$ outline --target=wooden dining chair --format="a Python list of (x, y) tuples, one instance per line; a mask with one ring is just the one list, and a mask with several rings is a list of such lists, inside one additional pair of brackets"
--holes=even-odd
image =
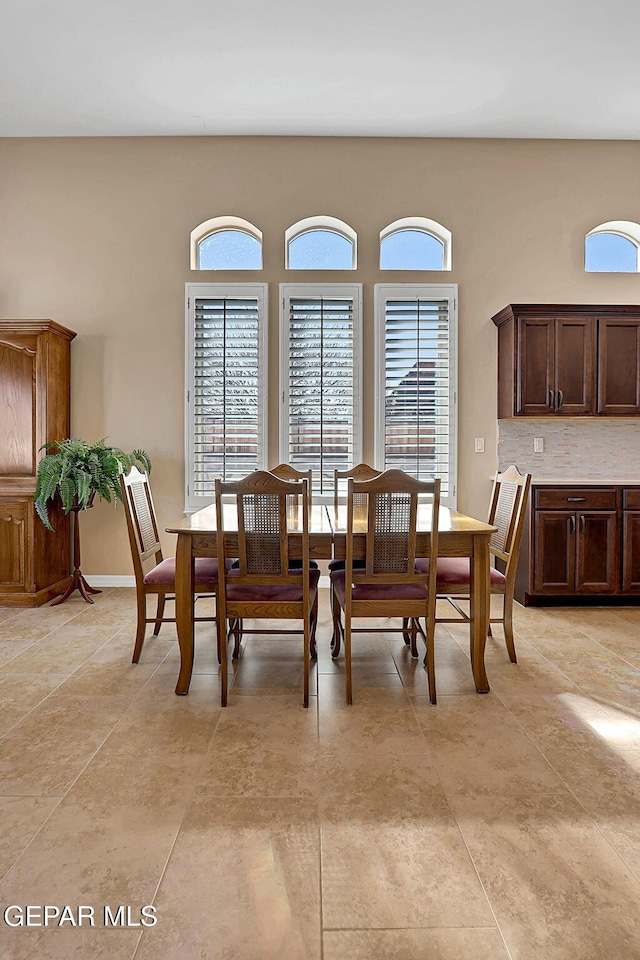
[[(495, 476), (489, 510), (488, 523), (498, 528), (491, 538), (489, 547), (490, 555), (504, 564), (504, 571), (492, 565), (490, 569), (490, 591), (492, 595), (502, 595), (502, 616), (490, 618), (490, 623), (502, 623), (506, 645), (511, 662), (517, 662), (513, 630), (513, 609), (515, 580), (531, 481), (531, 474), (522, 474), (512, 464), (507, 470)], [(437, 563), (436, 591), (439, 598), (446, 599), (456, 609), (457, 617), (438, 617), (436, 622), (443, 623), (470, 622), (470, 617), (459, 605), (457, 601), (470, 599), (471, 584), (470, 559), (466, 558), (440, 558)], [(420, 571), (427, 572), (430, 567), (429, 559), (418, 559), (415, 564)]]
[[(308, 707), (309, 695), (310, 660), (316, 656), (315, 637), (319, 571), (309, 566), (309, 516), (307, 480), (293, 481), (281, 480), (268, 471), (258, 471), (234, 483), (215, 480), (218, 567), (221, 571), (217, 593), (219, 649), (221, 653), (221, 705), (227, 705), (227, 645), (229, 636), (235, 636), (237, 646), (238, 632), (253, 634), (302, 634), (304, 670), (303, 705)], [(298, 619), (302, 621), (302, 629), (244, 629), (246, 620)], [(230, 499), (237, 509), (237, 534), (225, 536), (223, 498)], [(293, 496), (296, 501), (296, 518), (302, 525), (293, 531), (288, 523), (287, 506)], [(238, 567), (226, 570), (225, 557), (232, 554), (238, 557)], [(292, 567), (292, 559), (301, 559), (301, 565)], [(226, 633), (226, 620), (232, 624)]]
[[(345, 569), (331, 572), (331, 582), (334, 637), (333, 652), (339, 650), (338, 638), (343, 637), (345, 655), (346, 703), (353, 703), (352, 682), (351, 638), (353, 633), (401, 632), (414, 639), (419, 631), (425, 642), (427, 650), (426, 661), (431, 702), (436, 703), (434, 644), (436, 582), (434, 568), (425, 572), (416, 570), (417, 511), (419, 498), (428, 499), (432, 506), (430, 526), (428, 530), (430, 555), (437, 556), (440, 480), (420, 481), (399, 470), (389, 470), (366, 482), (349, 479), (348, 484)], [(352, 628), (352, 620), (363, 617), (394, 617), (403, 619), (403, 625), (398, 631), (387, 628)], [(354, 567), (354, 537), (359, 533), (367, 534), (363, 568)], [(366, 512), (360, 522), (353, 508), (358, 499), (364, 496), (366, 500)], [(340, 614), (344, 612), (344, 626)]]
[[(341, 481), (347, 481), (351, 479), (358, 481), (369, 480), (379, 476), (383, 472), (377, 469), (364, 462), (361, 462), (352, 468), (345, 470), (334, 470), (334, 515), (337, 517), (340, 500), (340, 493)], [(344, 559), (333, 559), (328, 563), (329, 571), (344, 569), (345, 563)], [(361, 503), (359, 504), (357, 499), (354, 503), (354, 509), (357, 514), (358, 507), (364, 505), (364, 498), (360, 497)], [(363, 566), (363, 561), (356, 559), (354, 562), (354, 567), (359, 567)]]
[[(154, 623), (153, 635), (158, 636), (162, 623), (176, 622), (175, 618), (164, 617), (165, 601), (175, 599), (175, 557), (164, 558), (159, 539), (157, 521), (151, 491), (147, 474), (133, 466), (127, 475), (122, 475), (120, 480), (136, 584), (137, 618), (136, 634), (132, 662), (138, 663), (142, 651), (147, 624)], [(218, 582), (218, 563), (216, 558), (195, 558), (194, 600), (201, 596), (215, 596)], [(150, 594), (157, 596), (157, 608), (155, 617), (147, 617), (147, 598)], [(194, 617), (194, 622), (214, 622), (216, 617)]]

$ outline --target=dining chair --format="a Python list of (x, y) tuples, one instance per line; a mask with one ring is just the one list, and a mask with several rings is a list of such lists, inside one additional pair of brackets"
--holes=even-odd
[[(270, 468), (269, 472), (280, 479), (292, 481), (306, 480), (308, 485), (308, 509), (311, 510), (312, 504), (312, 470), (301, 471), (287, 463), (283, 462), (274, 467)], [(299, 566), (301, 561), (298, 559), (291, 559), (291, 568)], [(309, 561), (311, 568), (318, 569), (318, 562), (312, 559)], [(288, 503), (290, 507), (294, 506), (291, 500)]]
[[(490, 555), (504, 564), (504, 570), (490, 566), (490, 591), (492, 595), (502, 595), (502, 616), (490, 618), (490, 623), (502, 623), (506, 646), (511, 662), (517, 663), (513, 629), (513, 609), (515, 581), (531, 480), (531, 474), (521, 474), (515, 465), (511, 465), (503, 472), (496, 474), (490, 501), (488, 523), (498, 528), (491, 536), (489, 548)], [(456, 609), (457, 617), (437, 617), (437, 623), (470, 622), (470, 617), (459, 605), (457, 601), (470, 599), (471, 586), (470, 559), (466, 558), (440, 558), (437, 562), (436, 591), (438, 598), (446, 599)], [(417, 569), (427, 573), (431, 566), (428, 559), (419, 558), (416, 562)]]
[[(364, 462), (361, 462), (352, 468), (345, 470), (334, 470), (334, 515), (337, 516), (340, 499), (340, 481), (352, 479), (359, 481), (372, 479), (379, 476), (383, 472), (377, 469)], [(344, 559), (333, 559), (328, 563), (329, 571), (344, 569), (345, 563)], [(363, 561), (356, 559), (354, 562), (354, 567), (363, 567)], [(354, 503), (354, 510), (357, 512), (359, 505), (357, 499)], [(361, 498), (361, 506), (364, 502), (364, 498)]]
[[(309, 516), (307, 479), (292, 481), (282, 480), (267, 471), (257, 471), (237, 482), (215, 482), (218, 569), (222, 570), (217, 591), (219, 649), (221, 653), (221, 705), (227, 705), (227, 643), (230, 636), (235, 636), (237, 653), (239, 633), (276, 635), (302, 634), (304, 669), (303, 706), (308, 707), (309, 694), (310, 660), (316, 656), (315, 640), (319, 571), (309, 566)], [(302, 629), (245, 629), (245, 619), (258, 620), (298, 619), (302, 621)], [(225, 534), (223, 496), (236, 506), (237, 522), (229, 547)], [(296, 526), (293, 530), (286, 509), (293, 496), (296, 502)], [(224, 558), (232, 553), (238, 557), (238, 567), (228, 570)], [(301, 558), (301, 565), (293, 568), (291, 560)], [(226, 632), (226, 620), (232, 625)], [(294, 542), (298, 548), (294, 557)]]
[[(345, 661), (346, 703), (353, 703), (351, 641), (352, 633), (400, 632), (414, 640), (418, 631), (425, 641), (430, 700), (436, 703), (434, 644), (436, 582), (434, 569), (423, 572), (416, 569), (417, 513), (419, 498), (430, 501), (432, 507), (428, 534), (430, 555), (437, 556), (440, 480), (420, 481), (399, 470), (392, 469), (366, 481), (348, 480), (345, 569), (331, 572), (333, 631), (332, 656), (338, 655), (340, 636), (344, 643)], [(352, 627), (352, 620), (364, 617), (391, 617), (404, 619), (401, 629)], [(355, 535), (365, 533), (364, 568), (354, 567)], [(360, 519), (354, 507), (363, 496), (366, 504)], [(425, 628), (420, 623), (421, 617), (425, 619)], [(344, 612), (344, 625), (340, 614)]]
[[(153, 635), (158, 636), (162, 623), (175, 623), (177, 619), (164, 616), (165, 601), (175, 599), (175, 557), (164, 558), (159, 538), (157, 522), (150, 485), (147, 474), (132, 466), (127, 475), (121, 475), (120, 480), (136, 585), (137, 619), (136, 634), (132, 662), (138, 663), (142, 652), (147, 624), (154, 623)], [(218, 561), (214, 558), (195, 558), (195, 573), (194, 600), (201, 596), (215, 596), (218, 582)], [(147, 599), (149, 595), (157, 595), (157, 608), (155, 617), (147, 617)], [(214, 622), (216, 617), (194, 617), (194, 622)]]

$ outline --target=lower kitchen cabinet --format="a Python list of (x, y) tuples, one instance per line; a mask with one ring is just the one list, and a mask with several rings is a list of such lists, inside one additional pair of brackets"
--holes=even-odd
[(516, 585), (516, 599), (525, 604), (542, 604), (570, 598), (601, 597), (604, 603), (608, 599), (626, 597), (631, 603), (640, 598), (640, 489), (614, 486), (556, 487), (532, 485), (528, 520), (523, 541)]

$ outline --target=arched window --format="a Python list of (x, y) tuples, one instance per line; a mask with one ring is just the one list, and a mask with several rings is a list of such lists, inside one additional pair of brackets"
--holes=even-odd
[(609, 221), (594, 228), (585, 236), (585, 272), (624, 272), (635, 273), (640, 272), (640, 224), (629, 221)]
[(451, 248), (452, 234), (448, 229), (431, 219), (420, 217), (410, 217), (400, 219), (390, 224), (380, 232), (380, 270), (432, 270), (436, 271), (451, 270)]
[(333, 217), (317, 216), (298, 221), (285, 231), (285, 264), (287, 269), (298, 270), (355, 270), (357, 263), (357, 234), (349, 225)]
[(262, 270), (262, 232), (251, 223), (238, 217), (225, 216), (211, 219), (202, 223), (191, 232), (191, 270)]

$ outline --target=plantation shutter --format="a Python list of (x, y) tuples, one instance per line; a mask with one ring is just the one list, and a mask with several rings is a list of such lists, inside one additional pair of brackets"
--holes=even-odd
[(380, 441), (384, 469), (398, 468), (420, 479), (435, 477), (441, 478), (443, 499), (453, 497), (455, 481), (455, 415), (453, 407), (453, 350), (451, 314), (451, 298), (407, 297), (388, 295), (382, 301), (383, 323), (383, 387), (382, 420)]
[(262, 463), (262, 373), (263, 359), (262, 355), (263, 297), (259, 295), (229, 296), (212, 294), (193, 296), (192, 396), (190, 405), (192, 497), (212, 499), (216, 476), (226, 480), (238, 479), (259, 468)]
[(312, 469), (315, 494), (329, 494), (333, 492), (334, 469), (347, 469), (360, 458), (359, 355), (359, 289), (351, 285), (344, 296), (329, 288), (317, 295), (298, 295), (292, 293), (284, 298), (284, 335), (283, 365), (286, 371), (283, 381), (283, 458), (300, 470)]

